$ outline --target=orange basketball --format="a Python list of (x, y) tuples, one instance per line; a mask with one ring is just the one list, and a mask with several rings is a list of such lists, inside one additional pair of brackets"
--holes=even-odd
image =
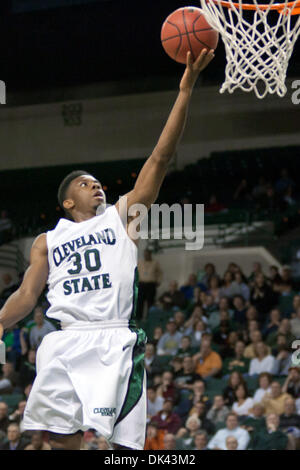
[(183, 8), (179, 8), (169, 15), (163, 24), (161, 32), (161, 38), (162, 44), (166, 52), (171, 58), (180, 63), (186, 63), (186, 56), (188, 51), (191, 51), (193, 60), (197, 58), (202, 49), (215, 49), (218, 43), (219, 34), (209, 25), (200, 9), (195, 7), (185, 7)]

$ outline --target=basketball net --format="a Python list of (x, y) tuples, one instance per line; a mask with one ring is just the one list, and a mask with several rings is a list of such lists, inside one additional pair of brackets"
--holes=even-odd
[(266, 5), (258, 4), (256, 0), (251, 4), (246, 4), (241, 0), (232, 1), (212, 0), (200, 0), (203, 13), (211, 26), (221, 34), (225, 47), (227, 62), (225, 73), (225, 80), (219, 93), (227, 92), (232, 93), (239, 88), (246, 92), (254, 91), (258, 98), (264, 98), (268, 93), (272, 94), (277, 93), (281, 98), (285, 95), (287, 90), (285, 83), (287, 68), (296, 41), (300, 32), (300, 9), (300, 0), (292, 2), (285, 0), (279, 4), (272, 0)]

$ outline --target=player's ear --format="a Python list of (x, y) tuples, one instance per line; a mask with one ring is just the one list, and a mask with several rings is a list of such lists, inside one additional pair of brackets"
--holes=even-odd
[(69, 199), (64, 200), (63, 205), (64, 209), (68, 211), (74, 208), (75, 204), (73, 199), (69, 198)]

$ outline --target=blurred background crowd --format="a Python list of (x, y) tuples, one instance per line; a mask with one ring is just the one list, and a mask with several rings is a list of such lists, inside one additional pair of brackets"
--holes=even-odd
[[(300, 371), (295, 340), (300, 337), (300, 285), (293, 279), (289, 265), (280, 269), (270, 265), (269, 272), (263, 272), (260, 263), (255, 262), (250, 276), (246, 277), (241, 266), (231, 262), (224, 273), (218, 273), (212, 263), (207, 263), (199, 273), (191, 273), (185, 284), (180, 286), (174, 278), (167, 291), (157, 296), (157, 289), (163, 277), (163, 268), (150, 251), (146, 249), (138, 264), (140, 283), (136, 317), (137, 325), (145, 329), (148, 339), (145, 350), (145, 367), (147, 375), (147, 430), (145, 450), (206, 450), (284, 449), (291, 450), (300, 449)], [(29, 317), (5, 333), (4, 340), (7, 352), (7, 363), (1, 367), (0, 390), (0, 445), (2, 449), (19, 450), (50, 449), (46, 433), (24, 431), (22, 423), (24, 408), (36, 374), (36, 351), (44, 336), (60, 328), (59, 323), (46, 318), (47, 301), (43, 293), (37, 306)], [(82, 449), (87, 450), (110, 448), (105, 439), (91, 428), (84, 433)], [(18, 286), (7, 273), (3, 280), (6, 286), (1, 292), (0, 306)]]

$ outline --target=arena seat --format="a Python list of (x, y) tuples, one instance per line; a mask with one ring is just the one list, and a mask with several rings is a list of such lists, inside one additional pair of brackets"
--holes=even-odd
[(0, 401), (5, 402), (8, 406), (8, 411), (10, 415), (17, 407), (19, 402), (24, 400), (24, 396), (21, 394), (4, 394), (0, 396)]

